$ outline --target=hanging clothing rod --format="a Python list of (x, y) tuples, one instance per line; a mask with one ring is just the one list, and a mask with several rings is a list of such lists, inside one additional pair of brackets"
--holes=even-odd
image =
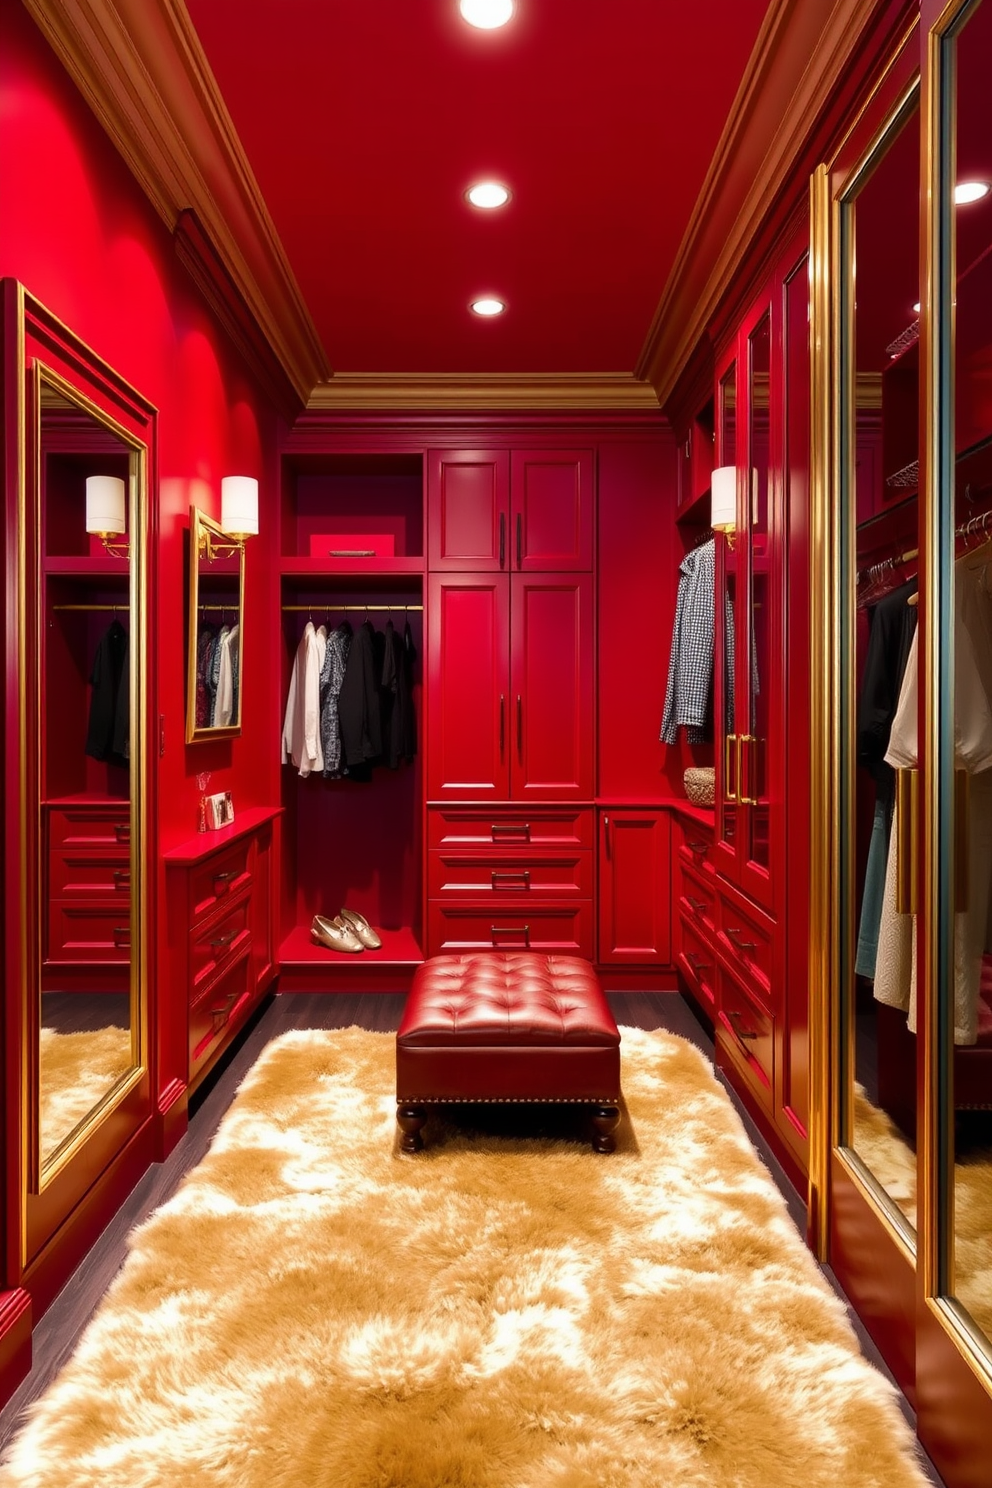
[(239, 610), (239, 605), (236, 601), (226, 605), (212, 604), (200, 604), (196, 607), (198, 612), (230, 612)]
[(105, 611), (127, 611), (130, 607), (128, 603), (72, 603), (56, 604), (52, 606), (53, 611), (90, 611), (94, 612)]
[(294, 612), (333, 611), (342, 613), (355, 612), (422, 612), (424, 605), (399, 603), (392, 605), (355, 603), (345, 604), (317, 601), (310, 604), (288, 604), (282, 606), (283, 612)]

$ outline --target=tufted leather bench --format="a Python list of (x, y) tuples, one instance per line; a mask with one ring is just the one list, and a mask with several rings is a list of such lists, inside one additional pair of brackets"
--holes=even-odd
[(598, 980), (589, 962), (569, 957), (497, 951), (430, 958), (416, 971), (396, 1039), (397, 1113), (404, 1151), (417, 1152), (423, 1144), (421, 1133), (430, 1106), (445, 1103), (567, 1102), (593, 1106), (594, 1150), (613, 1151), (620, 1092), (620, 1035)]

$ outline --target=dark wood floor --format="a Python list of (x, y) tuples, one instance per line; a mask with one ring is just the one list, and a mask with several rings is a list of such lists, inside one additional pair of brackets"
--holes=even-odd
[[(253, 1018), (232, 1049), (192, 1099), (188, 1131), (166, 1161), (145, 1174), (109, 1226), (33, 1331), (33, 1370), (0, 1414), (0, 1450), (16, 1429), (24, 1409), (40, 1396), (72, 1353), (80, 1333), (126, 1258), (126, 1234), (172, 1195), (182, 1179), (203, 1157), (242, 1080), (270, 1040), (289, 1030), (357, 1026), (389, 1033), (398, 1027), (404, 1000), (403, 994), (290, 994), (270, 998)], [(610, 993), (609, 1001), (619, 1025), (648, 1029), (663, 1028), (691, 1040), (712, 1060), (713, 1040), (688, 1003), (676, 992)], [(805, 1236), (806, 1212), (804, 1199), (793, 1187), (729, 1087), (728, 1091), (755, 1147), (782, 1192), (799, 1233)], [(851, 1316), (865, 1355), (885, 1373), (889, 1373), (853, 1312)], [(922, 1464), (935, 1488), (943, 1488), (942, 1481), (927, 1461)], [(915, 1421), (909, 1404), (902, 1402), (908, 1421)], [(837, 1289), (831, 1272), (823, 1272)]]

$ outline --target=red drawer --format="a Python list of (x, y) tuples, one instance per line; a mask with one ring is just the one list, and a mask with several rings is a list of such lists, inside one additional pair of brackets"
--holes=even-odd
[(695, 872), (684, 861), (680, 866), (679, 878), (680, 882), (679, 911), (690, 924), (696, 924), (709, 942), (716, 931), (716, 891), (712, 880), (707, 874)]
[(716, 1006), (717, 970), (715, 953), (711, 943), (700, 931), (699, 927), (685, 918), (681, 912), (677, 921), (676, 933), (678, 944), (677, 963), (690, 988), (701, 1005), (713, 1016)]
[(771, 1090), (773, 1075), (773, 1019), (745, 990), (743, 985), (724, 966), (719, 971), (719, 1007), (717, 1031), (717, 1045), (727, 1050), (737, 1064), (746, 1070), (762, 1095)]
[(71, 962), (94, 962), (127, 963), (130, 959), (131, 924), (129, 902), (114, 904), (51, 900), (49, 905), (47, 958), (48, 963)]
[(511, 902), (464, 906), (431, 901), (428, 906), (428, 954), (459, 953), (478, 950), (530, 950), (542, 953), (575, 955), (589, 959), (593, 957), (593, 925), (592, 902), (588, 900), (556, 905), (522, 902), (517, 898)]
[(81, 807), (47, 807), (49, 848), (66, 847), (76, 850), (106, 849), (119, 848), (123, 859), (127, 859), (130, 840), (130, 809), (128, 801)]
[(49, 863), (49, 898), (94, 899), (106, 897), (126, 906), (130, 893), (130, 867), (127, 849), (78, 851), (62, 849), (51, 853)]
[(212, 856), (190, 872), (190, 893), (192, 905), (192, 925), (196, 926), (215, 910), (222, 901), (248, 887), (251, 882), (250, 859), (252, 839), (247, 838)]
[(679, 852), (682, 863), (699, 870), (714, 874), (713, 855), (714, 838), (712, 830), (701, 824), (688, 820), (680, 822), (680, 839)]
[(526, 845), (556, 849), (593, 848), (595, 839), (592, 809), (534, 808), (529, 806), (510, 810), (494, 808), (459, 808), (433, 809), (428, 812), (428, 844), (429, 848), (458, 849), (474, 849), (499, 846), (514, 851)]
[(247, 945), (243, 953), (203, 994), (191, 1008), (189, 1016), (189, 1073), (190, 1079), (209, 1060), (231, 1024), (237, 1020), (245, 1009), (250, 997), (250, 958)]
[(721, 892), (717, 897), (717, 915), (718, 943), (723, 953), (734, 964), (738, 964), (746, 974), (756, 994), (771, 1011), (775, 942), (774, 937), (775, 923), (754, 906), (742, 908), (737, 899)]
[(250, 899), (245, 895), (231, 911), (218, 917), (192, 935), (190, 939), (189, 969), (191, 1002), (199, 996), (202, 988), (216, 976), (225, 963), (246, 953), (250, 946), (249, 909)]
[(469, 854), (432, 850), (428, 856), (428, 895), (432, 898), (459, 898), (491, 895), (496, 899), (523, 895), (528, 898), (591, 898), (593, 891), (592, 854), (584, 851), (562, 854), (508, 852)]

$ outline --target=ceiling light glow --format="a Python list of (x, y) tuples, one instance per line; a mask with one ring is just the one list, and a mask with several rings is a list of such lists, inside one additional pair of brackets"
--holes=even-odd
[(507, 202), (510, 194), (507, 188), (496, 182), (481, 182), (471, 188), (467, 193), (468, 200), (476, 207), (487, 209), (493, 209), (501, 206)]
[(982, 199), (992, 190), (992, 183), (981, 181), (959, 182), (954, 191), (954, 198), (955, 204), (969, 204)]
[(913, 306), (913, 311), (918, 314), (920, 313), (921, 309), (921, 302), (916, 302)]
[(460, 0), (459, 8), (464, 19), (470, 24), (481, 29), (495, 29), (507, 23), (513, 14), (513, 0)]
[(495, 297), (481, 297), (472, 303), (471, 308), (473, 312), (482, 317), (491, 317), (500, 315), (505, 309), (505, 302)]

